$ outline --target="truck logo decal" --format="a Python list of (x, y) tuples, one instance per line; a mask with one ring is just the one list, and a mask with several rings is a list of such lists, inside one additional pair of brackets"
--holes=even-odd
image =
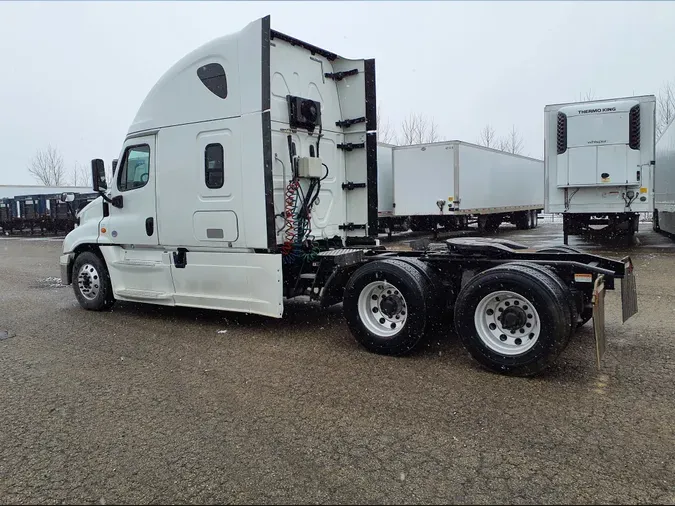
[(608, 142), (605, 140), (592, 140), (587, 142), (589, 143), (587, 144), (600, 144)]
[(606, 108), (600, 108), (588, 109), (578, 110), (579, 115), (580, 114), (590, 114), (597, 113), (614, 112), (616, 111), (616, 107), (610, 107)]

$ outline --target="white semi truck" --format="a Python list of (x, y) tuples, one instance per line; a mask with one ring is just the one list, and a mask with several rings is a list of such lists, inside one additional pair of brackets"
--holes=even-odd
[(639, 213), (652, 211), (655, 132), (655, 96), (649, 95), (545, 106), (545, 213), (563, 213), (563, 228), (565, 245), (568, 235), (576, 235), (589, 230), (594, 225), (605, 226), (609, 232), (631, 235), (638, 231)]
[(654, 194), (653, 227), (655, 231), (664, 233), (675, 238), (675, 122), (671, 121), (656, 143), (656, 160), (654, 178)]
[(378, 145), (378, 213), (381, 231), (403, 230), (436, 230), (439, 226), (449, 229), (464, 229), (474, 220), (482, 232), (493, 232), (504, 222), (509, 222), (524, 230), (537, 227), (538, 214), (544, 208), (544, 162), (540, 160), (455, 140), (425, 144), (404, 146)]
[(466, 239), (445, 241), (420, 251), (390, 252), (377, 244), (377, 166), (375, 60), (349, 60), (271, 29), (269, 16), (251, 23), (240, 32), (214, 40), (189, 54), (168, 70), (147, 95), (123, 142), (116, 174), (108, 189), (102, 159), (91, 160), (94, 188), (102, 196), (78, 213), (79, 225), (64, 240), (60, 264), (63, 284), (72, 284), (79, 304), (87, 310), (106, 310), (118, 300), (252, 313), (281, 318), (286, 300), (304, 295), (326, 306), (342, 303), (348, 327), (359, 343), (372, 352), (399, 356), (414, 349), (439, 315), (453, 310), (455, 328), (472, 357), (488, 368), (503, 374), (532, 375), (544, 370), (563, 351), (575, 329), (593, 316), (599, 351), (604, 347), (603, 307), (604, 289), (613, 289), (615, 280), (622, 279), (625, 319), (637, 311), (631, 259), (618, 261), (559, 248), (536, 251), (508, 241)]

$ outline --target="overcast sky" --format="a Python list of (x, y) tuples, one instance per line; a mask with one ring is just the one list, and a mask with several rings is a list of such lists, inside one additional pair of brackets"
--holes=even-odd
[(488, 122), (503, 136), (515, 124), (524, 138), (524, 155), (543, 156), (543, 109), (546, 104), (576, 100), (591, 89), (596, 98), (656, 93), (666, 80), (675, 80), (675, 63), (671, 60), (675, 43), (675, 2), (431, 2), (149, 2), (0, 2), (0, 61), (4, 67), (0, 84), (0, 184), (35, 184), (26, 167), (35, 151), (50, 144), (59, 149), (69, 169), (77, 162), (88, 167), (92, 158), (101, 157), (108, 163), (117, 156), (127, 130), (144, 97), (164, 71), (185, 54), (214, 38), (238, 30), (254, 19), (271, 14), (273, 28), (346, 57), (377, 59), (377, 101), (392, 123), (397, 124), (411, 111), (434, 117), (444, 138), (476, 142), (481, 128)]

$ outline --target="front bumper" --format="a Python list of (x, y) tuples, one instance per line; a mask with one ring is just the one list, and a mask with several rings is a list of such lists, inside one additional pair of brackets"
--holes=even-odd
[(60, 255), (60, 260), (61, 283), (64, 285), (70, 285), (72, 282), (72, 271), (71, 267), (74, 256), (73, 252), (68, 254)]

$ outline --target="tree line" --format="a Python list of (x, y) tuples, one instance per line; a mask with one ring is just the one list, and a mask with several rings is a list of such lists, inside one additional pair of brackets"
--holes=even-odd
[(37, 150), (28, 167), (28, 171), (37, 182), (45, 186), (68, 186), (68, 185), (85, 187), (91, 185), (91, 177), (89, 169), (76, 161), (69, 170), (64, 163), (63, 158), (58, 149), (48, 144), (47, 148)]
[[(378, 142), (400, 146), (438, 142), (446, 140), (440, 133), (439, 127), (433, 118), (421, 113), (411, 113), (398, 125), (394, 125), (381, 114), (380, 106), (378, 104), (377, 117), (377, 128)], [(523, 139), (514, 124), (511, 129), (504, 137), (498, 137), (494, 129), (488, 124), (480, 131), (477, 144), (487, 147), (515, 154), (521, 154), (523, 150)]]

